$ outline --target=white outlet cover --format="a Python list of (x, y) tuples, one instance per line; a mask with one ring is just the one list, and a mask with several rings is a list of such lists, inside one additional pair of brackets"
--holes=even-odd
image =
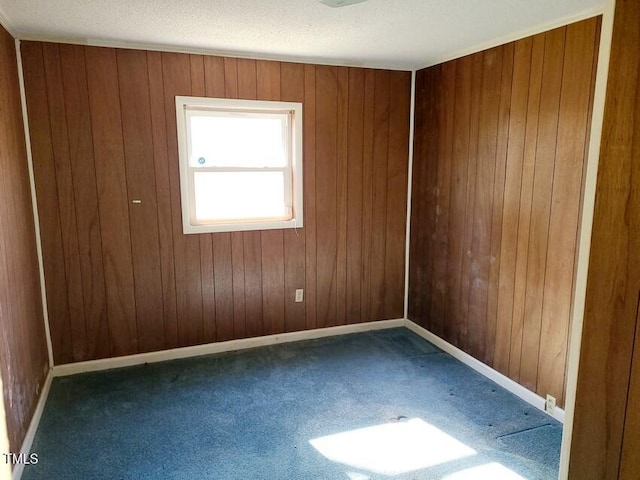
[(547, 395), (546, 399), (545, 410), (550, 413), (555, 409), (556, 405), (556, 398), (551, 395)]

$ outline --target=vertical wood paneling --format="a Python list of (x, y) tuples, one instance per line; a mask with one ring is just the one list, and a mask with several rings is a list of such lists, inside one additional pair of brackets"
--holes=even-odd
[(336, 188), (337, 210), (336, 215), (337, 229), (336, 278), (336, 325), (346, 324), (347, 259), (348, 201), (348, 136), (349, 132), (348, 117), (348, 97), (349, 93), (348, 82), (348, 69), (340, 66), (337, 70), (337, 144), (336, 148), (337, 162), (337, 183)]
[(494, 358), (494, 367), (503, 374), (508, 375), (510, 365), (514, 299), (517, 257), (517, 248), (512, 248), (518, 242), (520, 196), (521, 192), (528, 105), (531, 64), (532, 37), (515, 43), (514, 48), (514, 67), (512, 80), (511, 107), (507, 144), (507, 156), (505, 176), (505, 186), (502, 225), (502, 235), (500, 253), (500, 265)]
[(587, 277), (585, 307), (568, 478), (616, 478), (627, 480), (639, 478), (637, 425), (638, 333), (638, 304), (640, 297), (640, 139), (640, 3), (632, 0), (618, 0), (616, 3), (599, 160), (589, 263)]
[(510, 132), (511, 94), (513, 79), (514, 57), (514, 43), (503, 46), (502, 61), (501, 86), (499, 105), (495, 171), (491, 233), (490, 267), (486, 318), (487, 320), (485, 354), (485, 362), (490, 362), (495, 356), (496, 348), (498, 305), (498, 297), (500, 285), (500, 277), (503, 219), (505, 191), (506, 165)]
[(558, 113), (557, 148), (554, 153), (555, 157), (554, 177), (549, 226), (549, 240), (546, 262), (546, 276), (544, 284), (544, 303), (542, 307), (540, 350), (540, 360), (538, 364), (538, 390), (562, 392), (564, 388), (564, 375), (560, 373), (565, 370), (569, 323), (556, 321), (556, 317), (565, 318), (570, 315), (574, 270), (573, 259), (576, 254), (576, 242), (583, 177), (584, 162), (580, 162), (588, 136), (592, 81), (591, 75), (597, 50), (596, 42), (584, 42), (585, 38), (594, 38), (597, 27), (595, 21), (568, 26), (566, 33), (562, 88)]
[[(520, 382), (531, 390), (535, 390), (536, 386), (544, 284), (549, 228), (549, 218), (553, 180), (553, 172), (557, 142), (557, 130), (560, 99), (560, 90), (563, 76), (562, 67), (564, 51), (565, 27), (545, 34), (545, 43), (538, 120), (538, 128), (536, 140), (534, 173), (529, 230), (529, 240), (527, 254), (527, 271), (525, 283), (525, 297), (522, 342), (520, 364)], [(583, 160), (580, 155), (577, 159), (581, 166)], [(590, 71), (585, 80), (590, 83)], [(589, 101), (588, 92), (584, 100)], [(577, 212), (572, 215), (577, 217)]]
[[(471, 306), (469, 300), (472, 291), (474, 278), (472, 274), (473, 255), (474, 221), (478, 168), (478, 143), (480, 131), (481, 97), (481, 89), (483, 85), (483, 52), (471, 56), (471, 86), (468, 149), (468, 161), (463, 242), (464, 253), (461, 274), (462, 282), (460, 300), (460, 343), (464, 349), (469, 349), (469, 335), (470, 327), (469, 314)], [(433, 161), (439, 166), (439, 153)], [(433, 135), (438, 138), (441, 133), (438, 129)], [(439, 253), (432, 251), (432, 257)]]
[[(446, 277), (448, 246), (449, 209), (451, 197), (450, 192), (450, 186), (452, 170), (453, 136), (453, 117), (455, 106), (456, 65), (452, 63), (443, 66), (440, 79), (444, 94), (437, 99), (438, 111), (438, 121), (443, 133), (437, 141), (439, 155), (443, 160), (442, 164), (437, 166), (436, 183), (434, 195), (435, 201), (435, 226), (432, 239), (433, 256), (431, 277), (435, 280), (430, 284), (432, 289), (429, 315), (431, 328), (436, 335), (443, 336), (444, 326), (449, 320), (448, 315), (443, 315), (446, 292)], [(435, 256), (435, 252), (441, 253)]]
[(100, 220), (107, 304), (109, 320), (112, 353), (117, 355), (138, 353), (138, 333), (137, 329), (133, 267), (127, 198), (126, 172), (125, 168), (117, 65), (115, 51), (98, 48), (87, 48), (85, 52), (90, 111)]
[(543, 396), (550, 393), (563, 403), (567, 339), (572, 300), (576, 239), (594, 71), (594, 56), (599, 24), (597, 19), (591, 19), (514, 42), (418, 72), (411, 237), (410, 242), (410, 318), (474, 356)]
[(43, 264), (48, 280), (46, 292), (52, 343), (54, 350), (54, 361), (64, 363), (73, 362), (72, 335), (70, 325), (65, 266), (58, 198), (56, 182), (50, 181), (55, 178), (55, 168), (48, 110), (47, 90), (42, 51), (42, 44), (26, 44), (21, 48), (25, 58), (24, 62), (26, 97), (32, 146), (35, 185), (38, 193), (36, 197), (40, 219), (40, 228), (48, 233), (42, 237)]
[[(406, 73), (190, 55), (24, 42), (23, 48), (30, 106), (36, 116), (32, 148), (37, 155), (38, 198), (48, 217), (41, 219), (47, 284), (51, 283), (51, 320), (56, 358), (60, 363), (327, 326), (403, 316), (404, 262), (410, 75)], [(294, 101), (303, 102), (304, 227), (298, 229), (183, 235), (182, 226), (175, 106), (175, 95)], [(84, 302), (79, 303), (66, 271), (79, 266), (74, 257), (80, 257), (79, 271)], [(85, 311), (86, 333), (72, 325), (69, 306)], [(50, 53), (50, 84), (45, 73), (43, 46)], [(304, 303), (294, 303), (295, 289), (305, 288)], [(60, 171), (61, 184), (45, 183)], [(62, 87), (64, 95), (50, 100)], [(73, 214), (78, 233), (73, 235)]]
[(466, 196), (469, 140), (469, 129), (471, 98), (471, 57), (466, 57), (456, 64), (456, 68), (453, 136), (452, 167), (449, 200), (449, 223), (447, 250), (446, 293), (445, 297), (447, 314), (443, 332), (445, 337), (457, 343), (461, 341), (463, 321), (461, 314), (461, 306), (460, 295), (462, 283), (461, 275), (463, 262), (465, 255), (463, 244), (465, 221)]
[[(127, 201), (129, 208), (137, 321), (138, 333), (139, 351), (152, 351), (162, 348), (165, 344), (165, 334), (163, 322), (164, 311), (157, 307), (162, 304), (162, 280), (158, 218), (157, 214), (156, 187), (148, 71), (146, 52), (131, 50), (118, 50), (117, 55), (124, 148), (124, 154), (126, 169)], [(132, 204), (133, 200), (141, 200), (140, 204)], [(162, 316), (157, 315), (161, 310)]]
[(346, 296), (346, 314), (348, 322), (356, 322), (361, 321), (361, 305), (362, 285), (361, 276), (363, 261), (362, 263), (363, 220), (362, 216), (363, 204), (363, 151), (364, 129), (364, 95), (365, 71), (353, 68), (349, 70), (348, 112), (349, 116), (348, 121), (349, 131), (347, 151), (347, 189), (349, 197), (347, 216), (347, 244), (348, 254), (346, 266), (347, 283)]
[[(19, 452), (37, 404), (39, 394), (49, 369), (44, 327), (31, 193), (21, 107), (14, 39), (0, 25), (0, 326), (0, 367), (2, 378), (6, 426), (6, 434), (9, 438), (8, 451)], [(45, 114), (48, 107), (42, 53), (38, 47), (35, 52), (33, 65), (42, 77), (29, 77), (29, 83), (36, 86), (36, 93), (29, 96), (29, 108), (42, 108), (43, 117), (36, 127), (38, 137), (46, 140), (42, 150), (32, 152), (38, 159), (40, 177), (44, 172), (54, 175), (40, 180), (51, 183), (51, 193), (56, 193), (55, 170), (52, 159), (54, 149), (48, 131), (50, 118)], [(50, 224), (56, 226), (56, 237), (47, 246), (47, 268), (58, 265), (64, 283), (64, 262), (59, 217), (52, 211), (58, 207), (57, 201), (46, 211), (55, 215)], [(63, 308), (67, 298), (65, 285), (53, 291), (62, 295), (56, 307)], [(69, 341), (58, 338), (59, 345), (66, 348), (61, 352), (65, 357), (71, 353)], [(60, 248), (59, 253), (52, 257), (50, 247)], [(63, 158), (64, 170), (68, 169), (68, 158)], [(38, 107), (32, 103), (44, 99), (44, 104)], [(42, 162), (46, 162), (50, 165), (43, 170)], [(77, 256), (77, 249), (70, 249), (71, 253)]]
[(468, 325), (468, 349), (470, 353), (481, 360), (486, 361), (485, 354), (487, 327), (488, 284), (489, 284), (492, 211), (497, 151), (497, 139), (498, 119), (501, 91), (502, 57), (502, 47), (485, 52), (482, 56), (482, 78), (480, 98), (478, 136), (475, 184), (475, 194), (473, 215), (470, 272), (471, 280), (469, 294)]
[[(639, 295), (636, 319), (635, 339), (631, 364), (629, 387), (629, 391), (626, 404), (626, 408), (625, 421), (622, 442), (622, 452), (620, 462), (620, 471), (619, 478), (624, 479), (632, 479), (640, 473), (640, 457), (637, 450), (640, 449), (640, 411), (637, 407), (640, 403), (640, 293)], [(640, 103), (637, 99), (636, 103)]]
[(371, 70), (365, 70), (364, 99), (363, 140), (363, 159), (362, 182), (363, 186), (362, 203), (362, 235), (363, 239), (362, 250), (362, 282), (361, 305), (361, 317), (363, 321), (371, 318), (371, 272), (373, 259), (371, 254), (372, 236), (373, 194), (372, 174), (373, 170), (373, 141), (375, 129), (374, 122), (374, 114), (375, 72)]
[(162, 60), (162, 54), (158, 52), (147, 52), (151, 120), (152, 126), (154, 168), (156, 187), (157, 212), (161, 263), (163, 314), (165, 348), (174, 348), (178, 346), (177, 306), (175, 269), (175, 262), (173, 252), (173, 234), (169, 158), (167, 150), (167, 141), (164, 98), (164, 86)]
[(317, 327), (332, 326), (336, 324), (336, 309), (337, 285), (336, 280), (337, 230), (337, 106), (338, 100), (336, 67), (316, 66), (316, 196), (317, 258), (323, 259), (317, 263)]
[(387, 178), (388, 166), (390, 94), (390, 72), (378, 70), (375, 72), (374, 117), (374, 128), (376, 132), (373, 142), (372, 195), (373, 199), (372, 206), (372, 230), (378, 233), (372, 237), (371, 248), (372, 263), (371, 276), (371, 315), (375, 320), (383, 317), (384, 311), (385, 264), (378, 259), (384, 258), (386, 246), (386, 232), (387, 212), (385, 207), (387, 203)]
[(385, 269), (385, 282), (383, 318), (395, 319), (404, 317), (404, 291), (396, 288), (389, 288), (390, 285), (399, 285), (404, 284), (405, 271), (406, 229), (406, 217), (409, 145), (407, 139), (409, 130), (411, 94), (411, 75), (407, 73), (391, 74), (390, 83), (390, 90), (391, 94), (389, 120), (390, 124), (389, 135), (387, 182), (387, 187)]
[(228, 233), (213, 235), (213, 257), (215, 264), (215, 281), (216, 302), (215, 306), (216, 310), (216, 340), (221, 341), (229, 340), (234, 338), (234, 314), (233, 273), (231, 235)]
[(69, 144), (69, 152), (73, 175), (74, 198), (77, 222), (80, 259), (82, 273), (87, 332), (94, 332), (86, 339), (88, 355), (84, 358), (99, 358), (110, 354), (111, 342), (107, 321), (107, 302), (100, 218), (89, 105), (89, 97), (87, 83), (85, 53), (82, 47), (66, 45), (60, 45), (61, 67), (64, 85), (65, 110)]
[(83, 284), (79, 252), (72, 172), (70, 160), (63, 87), (59, 51), (57, 45), (43, 45), (43, 55), (49, 107), (50, 127), (55, 167), (55, 173), (65, 264), (66, 279), (68, 290), (68, 299), (70, 323), (70, 327), (74, 333), (72, 342), (74, 358), (86, 358), (87, 352), (85, 313), (82, 288)]
[(532, 42), (527, 118), (525, 133), (523, 162), (519, 203), (519, 211), (516, 247), (516, 259), (514, 285), (513, 313), (509, 368), (508, 373), (510, 377), (519, 381), (522, 355), (523, 338), (525, 326), (525, 317), (528, 263), (533, 190), (535, 177), (536, 150), (539, 121), (540, 102), (545, 34), (540, 34), (533, 37)]
[(243, 291), (245, 300), (245, 336), (250, 337), (260, 335), (264, 330), (262, 284), (262, 251), (261, 232), (243, 232), (242, 237), (242, 241), (244, 273), (244, 287)]
[(347, 252), (348, 198), (348, 177), (349, 171), (348, 167), (349, 105), (349, 68), (339, 67), (338, 72), (338, 122), (337, 127), (338, 131), (337, 146), (337, 167), (338, 176), (336, 186), (337, 211), (336, 216), (337, 235), (336, 272), (336, 325), (342, 325), (346, 324), (347, 306)]

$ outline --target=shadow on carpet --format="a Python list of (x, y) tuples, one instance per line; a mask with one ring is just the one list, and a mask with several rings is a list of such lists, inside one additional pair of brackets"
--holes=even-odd
[(55, 378), (31, 451), (38, 454), (39, 463), (25, 467), (23, 480), (51, 479), (243, 479), (360, 480), (389, 479), (508, 480), (557, 478), (562, 425), (406, 329), (398, 328), (294, 343), (59, 378)]

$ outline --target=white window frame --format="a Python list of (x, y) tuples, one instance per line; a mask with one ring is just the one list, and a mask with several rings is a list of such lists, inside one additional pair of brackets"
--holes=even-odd
[[(298, 228), (303, 227), (302, 118), (302, 104), (297, 102), (285, 102), (229, 99), (185, 96), (175, 96), (177, 125), (183, 233), (188, 234)], [(187, 118), (188, 111), (198, 111), (251, 113), (278, 114), (287, 113), (289, 117), (288, 159), (287, 166), (282, 168), (266, 167), (262, 168), (224, 167), (191, 167), (189, 162), (190, 150), (190, 142)], [(244, 172), (255, 171), (285, 171), (285, 197), (292, 210), (290, 219), (282, 219), (249, 221), (242, 219), (232, 221), (200, 223), (195, 221), (195, 200), (194, 171)]]

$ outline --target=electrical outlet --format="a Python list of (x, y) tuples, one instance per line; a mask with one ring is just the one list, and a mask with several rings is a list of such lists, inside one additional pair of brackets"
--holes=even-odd
[(556, 398), (548, 394), (546, 398), (545, 409), (546, 413), (553, 414), (556, 406)]
[(304, 290), (302, 289), (296, 289), (295, 294), (295, 301), (296, 303), (300, 303), (303, 302), (304, 296)]

